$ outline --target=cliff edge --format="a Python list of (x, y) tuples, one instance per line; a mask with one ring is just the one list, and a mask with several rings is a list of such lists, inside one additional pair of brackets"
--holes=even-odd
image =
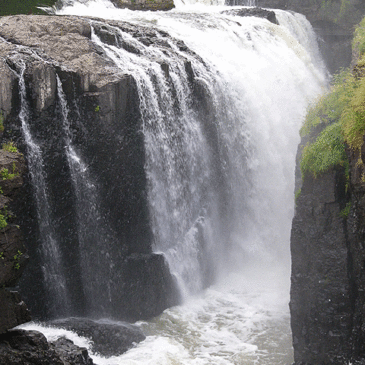
[(302, 141), (298, 151), (298, 164), (301, 170), (297, 169), (296, 210), (292, 225), (291, 242), (292, 265), (291, 286), (291, 300), (290, 304), (295, 364), (299, 365), (320, 364), (363, 364), (365, 359), (365, 253), (364, 249), (365, 227), (365, 119), (364, 20), (356, 29), (354, 41), (354, 67), (335, 76), (331, 90), (319, 99), (315, 105), (309, 110), (306, 121), (301, 131)]

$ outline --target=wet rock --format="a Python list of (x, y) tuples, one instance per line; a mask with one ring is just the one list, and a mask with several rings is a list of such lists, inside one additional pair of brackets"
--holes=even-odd
[(275, 12), (273, 11), (268, 10), (259, 8), (244, 8), (240, 9), (237, 9), (224, 11), (221, 13), (225, 14), (243, 17), (258, 17), (266, 19), (271, 22), (275, 24), (279, 24), (276, 18)]
[[(29, 108), (29, 124), (33, 138), (41, 142), (42, 156), (44, 160), (44, 174), (47, 178), (47, 189), (52, 205), (52, 220), (56, 226), (61, 256), (67, 265), (65, 276), (72, 314), (83, 317), (97, 315), (101, 312), (122, 320), (136, 320), (157, 315), (170, 306), (178, 303), (178, 296), (174, 280), (162, 256), (152, 254), (152, 236), (147, 197), (147, 181), (145, 173), (145, 155), (140, 104), (136, 83), (132, 76), (124, 73), (107, 57), (104, 50), (91, 41), (91, 25), (96, 34), (109, 44), (121, 46), (129, 52), (138, 54), (143, 47), (152, 45), (167, 53), (175, 53), (170, 43), (174, 42), (181, 51), (193, 55), (183, 42), (176, 41), (165, 32), (121, 21), (93, 19), (69, 16), (18, 16), (2, 17), (0, 31), (0, 58), (5, 60), (0, 66), (0, 80), (7, 80), (13, 83), (12, 88), (0, 82), (0, 86), (8, 96), (2, 96), (6, 105), (4, 138), (15, 140), (22, 152), (27, 152), (19, 119), (20, 103), (18, 80), (12, 76), (20, 73), (21, 65), (25, 64), (24, 80)], [(73, 182), (65, 151), (60, 100), (57, 89), (57, 75), (60, 79), (69, 110), (68, 115), (72, 137), (91, 175), (97, 177), (100, 212), (108, 222), (112, 237), (118, 237), (118, 241), (106, 252), (89, 252), (90, 256), (100, 257), (106, 262), (98, 264), (101, 273), (88, 281), (92, 284), (85, 283), (78, 244), (79, 238)], [(25, 275), (21, 279), (19, 284), (23, 295), (35, 318), (48, 319), (67, 315), (61, 312), (50, 296), (43, 279), (41, 250), (36, 208), (37, 204), (31, 190), (30, 176), (26, 177), (27, 197), (22, 199), (14, 211), (21, 221), (21, 228), (32, 256)], [(109, 277), (110, 300), (105, 310), (104, 292), (106, 275)], [(126, 32), (136, 40), (131, 47), (124, 41), (118, 30)], [(168, 64), (156, 59), (167, 79), (171, 78)], [(91, 302), (88, 298), (96, 287), (101, 293)], [(6, 182), (0, 182), (0, 186), (7, 190)], [(191, 71), (191, 83), (195, 76)], [(9, 203), (0, 200), (3, 206)]]
[(291, 324), (293, 336), (294, 358), (296, 364), (345, 364), (344, 359), (350, 360), (352, 356), (352, 345), (351, 341), (354, 297), (346, 227), (341, 211), (345, 206), (345, 181), (343, 170), (327, 172), (316, 179), (310, 176), (306, 176), (303, 182), (300, 195), (297, 200), (296, 212), (292, 223), (291, 242), (292, 267), (291, 282), (291, 298), (290, 302)]
[(127, 257), (123, 264), (122, 270), (123, 275), (126, 279), (123, 288), (123, 296), (120, 297), (120, 303), (134, 303), (133, 307), (125, 305), (126, 311), (126, 318), (133, 321), (139, 319), (146, 319), (159, 315), (166, 307), (170, 307), (178, 304), (181, 299), (174, 277), (171, 276), (168, 265), (162, 254), (133, 254)]
[(114, 5), (119, 8), (127, 8), (133, 10), (148, 10), (152, 11), (163, 10), (163, 11), (170, 10), (175, 7), (173, 0), (111, 0)]
[(87, 350), (83, 348), (79, 348), (70, 341), (65, 339), (59, 339), (53, 344), (49, 344), (43, 334), (36, 331), (14, 330), (0, 336), (0, 365), (88, 365), (92, 365), (93, 361), (88, 356)]
[(92, 365), (93, 363), (92, 359), (89, 357), (88, 352), (86, 348), (81, 348), (75, 345), (72, 341), (65, 338), (60, 338), (54, 342), (50, 344), (50, 348), (54, 350), (61, 360), (64, 365)]
[(25, 304), (21, 299), (18, 293), (10, 291), (6, 288), (15, 286), (20, 278), (25, 268), (29, 258), (26, 252), (21, 231), (15, 223), (17, 218), (13, 216), (13, 200), (17, 199), (21, 193), (23, 182), (23, 175), (25, 171), (25, 166), (23, 157), (19, 153), (9, 152), (4, 150), (0, 150), (0, 186), (1, 190), (0, 199), (0, 209), (2, 229), (0, 229), (0, 329), (0, 333), (4, 333), (9, 329), (26, 322), (30, 321), (30, 314)]
[(93, 351), (105, 356), (119, 355), (125, 352), (134, 346), (134, 344), (144, 340), (145, 336), (139, 328), (126, 322), (115, 322), (99, 320), (99, 321), (83, 318), (69, 318), (52, 321), (46, 324), (49, 325), (74, 331), (79, 335), (90, 339), (93, 343), (92, 345)]
[(0, 292), (0, 334), (5, 332), (9, 329), (21, 324), (27, 322), (31, 320), (30, 314), (25, 304), (21, 299), (17, 292), (11, 292), (1, 287)]

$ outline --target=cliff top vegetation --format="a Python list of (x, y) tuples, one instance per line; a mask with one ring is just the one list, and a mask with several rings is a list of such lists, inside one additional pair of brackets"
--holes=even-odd
[(315, 177), (337, 166), (343, 166), (348, 172), (348, 159), (346, 153), (346, 147), (353, 149), (361, 149), (364, 142), (365, 126), (365, 17), (356, 28), (353, 43), (354, 54), (357, 55), (357, 63), (353, 69), (346, 69), (334, 76), (330, 90), (313, 104), (308, 111), (305, 122), (301, 130), (301, 136), (307, 138), (309, 142), (303, 147), (301, 162), (301, 171), (303, 176), (308, 173)]

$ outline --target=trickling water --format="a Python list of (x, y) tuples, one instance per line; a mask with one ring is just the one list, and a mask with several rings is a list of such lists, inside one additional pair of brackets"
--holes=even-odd
[(45, 175), (41, 148), (35, 141), (32, 136), (28, 122), (30, 109), (27, 101), (26, 90), (24, 78), (26, 67), (23, 61), (20, 61), (19, 85), (21, 104), (21, 109), (19, 115), (23, 136), (27, 150), (27, 155), (28, 167), (31, 177), (39, 224), (39, 240), (41, 244), (40, 252), (43, 258), (43, 264), (42, 269), (46, 286), (49, 291), (49, 296), (55, 298), (53, 305), (52, 312), (62, 315), (68, 315), (70, 306), (66, 284), (64, 268), (64, 263), (62, 259), (56, 234), (53, 229), (50, 205), (45, 179)]
[(113, 279), (112, 270), (114, 266), (111, 247), (116, 241), (112, 231), (105, 221), (101, 214), (97, 189), (96, 185), (90, 175), (88, 167), (82, 160), (72, 141), (72, 135), (68, 116), (69, 112), (66, 99), (59, 76), (57, 74), (57, 88), (62, 114), (62, 122), (65, 135), (65, 149), (75, 195), (75, 204), (77, 213), (78, 242), (81, 261), (81, 269), (83, 289), (88, 305), (88, 315), (111, 316), (110, 301), (111, 303), (110, 290), (110, 286)]
[[(96, 364), (289, 364), (292, 360), (288, 308), (290, 267), (289, 252), (290, 225), (293, 213), (294, 167), (300, 127), (307, 104), (324, 88), (326, 76), (312, 29), (304, 17), (277, 11), (280, 27), (258, 18), (242, 18), (219, 13), (225, 7), (181, 6), (170, 12), (135, 12), (115, 9), (107, 0), (69, 3), (57, 13), (95, 16), (127, 21), (140, 26), (148, 26), (158, 40), (147, 46), (127, 32), (94, 20), (92, 39), (121, 70), (135, 79), (138, 90), (145, 142), (149, 205), (156, 250), (164, 253), (187, 299), (184, 305), (167, 310), (156, 319), (139, 324), (149, 336), (146, 340), (123, 356), (104, 359), (95, 354)], [(195, 299), (188, 296), (198, 293), (207, 281), (207, 276), (215, 276), (217, 283)], [(101, 27), (115, 36), (115, 45), (103, 44)], [(195, 54), (188, 51), (175, 40), (164, 36), (160, 30), (184, 42)], [(76, 156), (69, 169), (81, 169), (80, 157)], [(74, 177), (75, 192), (84, 179)], [(68, 152), (71, 162), (73, 147), (69, 137)], [(194, 92), (191, 86), (191, 77), (195, 85)]]

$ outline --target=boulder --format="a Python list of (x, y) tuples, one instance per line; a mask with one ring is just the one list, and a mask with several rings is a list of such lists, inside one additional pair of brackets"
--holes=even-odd
[(85, 318), (68, 318), (66, 319), (61, 319), (48, 322), (47, 325), (74, 331), (80, 336), (88, 338), (92, 341), (92, 346), (93, 352), (99, 353), (100, 355), (109, 357), (122, 354), (134, 346), (134, 344), (143, 341), (146, 337), (138, 327), (125, 322), (115, 322), (104, 320), (98, 320), (98, 321)]
[(64, 339), (60, 339), (50, 345), (43, 334), (37, 331), (13, 330), (0, 336), (0, 365), (71, 365), (92, 365), (93, 361), (89, 357), (86, 349), (78, 347), (68, 340)]
[(55, 353), (59, 356), (63, 364), (82, 365), (93, 365), (93, 361), (89, 356), (86, 348), (81, 348), (75, 345), (72, 341), (65, 338), (59, 338), (59, 339), (50, 344), (50, 349), (54, 349)]
[(21, 299), (17, 292), (11, 292), (1, 287), (0, 292), (0, 334), (5, 333), (9, 329), (21, 324), (27, 322), (31, 320), (30, 314), (25, 304)]

